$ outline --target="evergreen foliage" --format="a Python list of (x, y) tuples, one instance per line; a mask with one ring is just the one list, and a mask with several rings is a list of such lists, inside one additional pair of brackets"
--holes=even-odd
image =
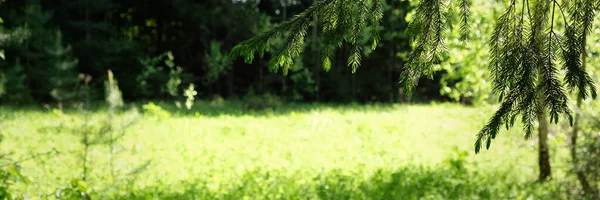
[(377, 1), (330, 0), (323, 0), (316, 3), (290, 20), (283, 23), (269, 31), (247, 40), (240, 43), (232, 49), (231, 54), (234, 57), (241, 55), (247, 63), (251, 63), (254, 59), (254, 54), (257, 53), (262, 58), (266, 52), (270, 49), (271, 40), (278, 36), (284, 36), (287, 38), (281, 46), (281, 50), (273, 55), (269, 62), (269, 68), (274, 71), (281, 69), (284, 76), (292, 66), (294, 58), (299, 56), (303, 49), (304, 42), (304, 38), (311, 21), (317, 16), (322, 21), (322, 39), (325, 45), (321, 53), (323, 62), (323, 68), (328, 71), (331, 67), (331, 60), (335, 49), (341, 46), (344, 40), (353, 46), (348, 57), (347, 65), (352, 67), (354, 73), (361, 63), (362, 47), (359, 42), (368, 35), (363, 33), (364, 28), (369, 28), (372, 39), (372, 49), (376, 48), (379, 38), (379, 33), (378, 24), (383, 16), (383, 10), (381, 2)]
[(433, 65), (438, 64), (442, 56), (447, 50), (444, 45), (444, 39), (443, 34), (447, 27), (448, 18), (446, 14), (448, 8), (439, 0), (433, 0), (429, 1), (421, 1), (418, 5), (416, 9), (414, 18), (407, 31), (410, 36), (412, 42), (415, 46), (400, 76), (400, 82), (406, 92), (410, 93), (417, 84), (420, 77), (425, 76), (432, 78), (433, 72)]
[(31, 101), (30, 91), (26, 83), (27, 77), (24, 72), (24, 68), (21, 63), (20, 58), (17, 57), (14, 65), (9, 67), (4, 73), (4, 95), (0, 95), (3, 102), (8, 102), (20, 104), (23, 103), (30, 103)]
[(79, 80), (75, 66), (76, 67), (78, 63), (78, 59), (73, 59), (71, 55), (71, 47), (69, 46), (64, 47), (62, 43), (62, 37), (60, 31), (57, 30), (54, 47), (46, 49), (46, 53), (49, 55), (51, 62), (52, 66), (50, 68), (49, 73), (53, 74), (50, 80), (50, 84), (52, 88), (50, 94), (53, 98), (59, 102), (59, 105), (66, 100), (75, 97), (76, 93), (77, 85)]
[[(475, 145), (475, 152), (479, 152), (484, 143), (488, 149), (492, 140), (496, 138), (502, 126), (510, 127), (514, 125), (516, 118), (520, 116), (526, 138), (529, 138), (538, 119), (548, 113), (550, 122), (558, 123), (560, 116), (564, 115), (572, 122), (573, 118), (567, 104), (569, 100), (567, 91), (577, 91), (579, 98), (597, 97), (594, 84), (588, 73), (581, 66), (582, 39), (589, 34), (595, 13), (599, 8), (599, 0), (560, 1), (556, 0), (511, 0), (505, 12), (498, 18), (490, 40), (490, 54), (489, 65), (492, 72), (493, 83), (493, 91), (500, 96), (501, 106), (478, 134)], [(321, 0), (294, 18), (269, 31), (242, 42), (232, 50), (232, 56), (242, 55), (246, 62), (252, 62), (256, 52), (262, 57), (269, 48), (271, 38), (277, 35), (285, 35), (289, 39), (282, 46), (282, 50), (271, 58), (271, 69), (283, 69), (284, 75), (291, 65), (293, 58), (300, 54), (309, 22), (314, 16), (323, 19), (323, 38), (325, 45), (323, 53), (323, 66), (327, 71), (330, 67), (330, 56), (334, 47), (341, 46), (344, 40), (354, 46), (348, 58), (348, 64), (355, 71), (360, 62), (361, 48), (354, 44), (363, 36), (358, 30), (363, 26), (372, 26), (380, 21), (382, 14), (379, 1), (361, 0)], [(446, 52), (445, 37), (448, 28), (452, 28), (452, 21), (448, 17), (457, 6), (461, 12), (460, 29), (462, 39), (469, 39), (471, 1), (467, 0), (454, 1), (450, 3), (438, 0), (420, 0), (417, 5), (413, 19), (407, 31), (414, 46), (400, 76), (400, 83), (406, 92), (411, 92), (422, 76), (432, 77), (434, 65), (439, 64)], [(377, 46), (377, 32), (373, 38), (373, 48)], [(561, 79), (560, 69), (566, 71)], [(557, 64), (562, 62), (562, 68)]]
[(168, 51), (155, 57), (139, 59), (139, 61), (144, 67), (141, 74), (136, 77), (136, 80), (139, 84), (141, 88), (140, 93), (146, 97), (150, 97), (157, 94), (161, 95), (163, 94), (167, 94), (172, 97), (177, 97), (179, 93), (180, 85), (182, 81), (181, 77), (183, 70), (180, 66), (176, 66), (172, 52)]
[(209, 49), (204, 56), (207, 67), (207, 71), (205, 76), (204, 81), (208, 83), (213, 83), (222, 75), (227, 73), (230, 69), (232, 64), (232, 60), (227, 56), (227, 54), (222, 52), (222, 43), (214, 41), (210, 41)]
[[(526, 138), (530, 137), (536, 120), (544, 113), (549, 113), (550, 122), (558, 123), (560, 115), (564, 114), (572, 124), (573, 118), (567, 104), (568, 100), (566, 91), (577, 91), (579, 98), (585, 99), (589, 97), (596, 98), (595, 86), (588, 73), (581, 66), (581, 46), (582, 40), (589, 32), (586, 27), (589, 23), (584, 16), (593, 15), (594, 11), (598, 9), (598, 2), (588, 2), (574, 1), (574, 7), (580, 8), (566, 9), (557, 1), (521, 1), (520, 5), (513, 0), (507, 10), (499, 19), (491, 39), (491, 55), (490, 66), (493, 76), (494, 91), (500, 94), (502, 103), (500, 108), (484, 128), (478, 133), (475, 149), (478, 153), (485, 139), (487, 149), (496, 137), (500, 128), (504, 124), (507, 128), (513, 125), (516, 117), (520, 114)], [(562, 68), (566, 73), (561, 81), (557, 63), (562, 63)], [(564, 26), (564, 33), (560, 36), (558, 24), (561, 19)]]
[[(487, 46), (488, 41), (494, 27), (494, 23), (500, 15), (497, 8), (504, 5), (501, 1), (471, 0), (469, 3), (476, 6), (473, 9), (469, 8), (469, 17), (473, 22), (468, 24), (467, 36), (462, 26), (464, 23), (464, 15), (458, 10), (451, 13), (449, 17), (453, 24), (461, 24), (461, 28), (450, 28), (446, 36), (446, 44), (448, 51), (439, 64), (434, 66), (435, 73), (441, 74), (440, 85), (440, 94), (444, 95), (456, 101), (469, 105), (474, 105), (490, 103), (494, 102), (497, 98), (492, 92), (492, 88), (489, 83), (490, 77), (490, 72), (487, 68), (487, 62), (489, 58), (489, 52)], [(420, 88), (425, 87), (422, 82), (418, 84)]]

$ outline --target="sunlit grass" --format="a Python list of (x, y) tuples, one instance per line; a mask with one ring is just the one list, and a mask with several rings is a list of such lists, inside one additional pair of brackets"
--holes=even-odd
[[(149, 161), (150, 165), (128, 183), (120, 183), (121, 193), (108, 189), (111, 182), (108, 170), (108, 151), (106, 147), (94, 147), (90, 154), (93, 170), (88, 180), (94, 194), (107, 198), (121, 197), (134, 199), (153, 197), (165, 199), (214, 198), (237, 199), (248, 197), (253, 199), (276, 198), (290, 198), (363, 199), (369, 197), (378, 199), (449, 198), (540, 198), (544, 195), (556, 195), (555, 182), (542, 186), (532, 184), (537, 178), (535, 140), (525, 141), (519, 128), (503, 131), (489, 149), (476, 156), (473, 152), (474, 136), (493, 112), (492, 106), (468, 107), (451, 104), (424, 105), (290, 105), (277, 110), (244, 113), (238, 104), (211, 105), (207, 102), (199, 102), (194, 110), (188, 111), (166, 106), (171, 112), (170, 117), (160, 117), (145, 112), (138, 122), (127, 129), (122, 145), (124, 151), (116, 156), (116, 167), (124, 173)], [(60, 186), (67, 186), (72, 178), (80, 178), (81, 166), (78, 152), (83, 148), (79, 143), (80, 137), (65, 128), (80, 123), (83, 117), (75, 111), (68, 111), (63, 114), (37, 109), (11, 108), (3, 107), (0, 111), (4, 117), (1, 130), (5, 137), (0, 152), (13, 152), (17, 158), (55, 148), (60, 154), (21, 163), (24, 173), (33, 180), (27, 185), (19, 185), (16, 189), (30, 196), (51, 194)], [(554, 156), (555, 179), (562, 179), (567, 166), (561, 156)], [(107, 113), (101, 110), (91, 113), (92, 123), (98, 123), (106, 118)], [(553, 146), (561, 149), (562, 139), (553, 139)], [(112, 120), (118, 121), (125, 116), (119, 115)]]

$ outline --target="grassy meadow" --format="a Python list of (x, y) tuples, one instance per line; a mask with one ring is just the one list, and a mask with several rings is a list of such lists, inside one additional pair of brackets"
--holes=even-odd
[(554, 180), (543, 184), (536, 183), (537, 167), (536, 139), (524, 140), (519, 126), (503, 132), (490, 148), (477, 155), (473, 153), (474, 136), (495, 110), (492, 106), (469, 107), (452, 104), (403, 105), (352, 105), (302, 104), (285, 105), (273, 111), (243, 111), (240, 103), (228, 102), (213, 104), (209, 102), (196, 102), (192, 110), (178, 109), (173, 105), (165, 103), (144, 107), (142, 103), (133, 104), (132, 108), (110, 115), (105, 108), (96, 108), (88, 114), (69, 108), (63, 112), (39, 107), (0, 107), (0, 133), (4, 136), (0, 148), (0, 155), (10, 154), (12, 160), (18, 160), (22, 173), (28, 181), (21, 181), (10, 188), (13, 194), (31, 199), (56, 199), (60, 192), (70, 187), (72, 179), (82, 179), (82, 133), (90, 133), (95, 138), (101, 124), (112, 123), (115, 135), (124, 135), (110, 149), (105, 143), (89, 147), (86, 158), (89, 162), (84, 183), (92, 199), (550, 199), (569, 199), (566, 151), (564, 133), (554, 131), (551, 139)]

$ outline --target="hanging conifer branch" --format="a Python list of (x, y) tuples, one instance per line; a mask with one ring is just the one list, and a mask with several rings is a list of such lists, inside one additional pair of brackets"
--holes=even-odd
[(552, 1), (551, 19), (550, 28), (548, 35), (547, 43), (547, 49), (545, 57), (546, 62), (541, 68), (541, 82), (539, 88), (544, 93), (546, 106), (550, 109), (550, 122), (558, 123), (560, 114), (567, 114), (571, 122), (573, 120), (567, 105), (568, 98), (560, 82), (557, 77), (558, 71), (554, 66), (554, 61), (556, 58), (556, 49), (558, 49), (558, 44), (560, 44), (560, 40), (559, 36), (555, 34), (554, 29), (555, 14), (557, 2), (556, 1)]
[(271, 30), (267, 32), (254, 37), (240, 43), (233, 48), (231, 52), (231, 57), (243, 56), (246, 63), (250, 63), (253, 61), (256, 51), (263, 58), (264, 53), (268, 51), (270, 47), (270, 40), (276, 36), (281, 35), (287, 35), (288, 38), (282, 46), (283, 48), (270, 59), (270, 66), (271, 70), (277, 70), (278, 68), (282, 68), (285, 74), (293, 62), (293, 58), (298, 56), (302, 50), (302, 47), (304, 43), (303, 39), (306, 34), (306, 30), (311, 19), (325, 7), (333, 2), (333, 0), (323, 0), (299, 14), (294, 18), (283, 23)]
[(596, 9), (594, 0), (582, 0), (572, 3), (571, 12), (571, 25), (565, 28), (565, 39), (562, 46), (563, 68), (566, 71), (565, 76), (565, 80), (567, 83), (570, 91), (577, 91), (578, 97), (582, 99), (586, 99), (589, 97), (596, 98), (596, 89), (592, 79), (587, 72), (583, 68), (580, 56), (585, 49), (585, 43), (587, 35), (590, 33)]
[(356, 17), (352, 18), (353, 20), (352, 24), (353, 24), (352, 36), (350, 38), (350, 42), (354, 47), (352, 52), (350, 53), (348, 61), (348, 66), (352, 66), (352, 73), (355, 73), (361, 61), (362, 48), (362, 44), (360, 44), (360, 40), (362, 37), (362, 32), (365, 25), (365, 13), (368, 7), (365, 5), (365, 1), (354, 1), (355, 5), (351, 7), (354, 8), (352, 13), (356, 13)]
[(520, 59), (518, 58), (515, 50), (519, 48), (520, 44), (520, 39), (512, 34), (517, 30), (512, 30), (514, 19), (511, 18), (515, 6), (512, 2), (506, 11), (498, 18), (497, 23), (490, 40), (490, 69), (492, 70), (493, 86), (494, 91), (500, 94), (502, 98), (509, 87), (510, 88), (514, 83), (514, 78), (519, 70), (518, 70), (511, 66), (517, 66), (516, 64)]
[[(584, 24), (592, 24), (584, 20), (584, 16), (594, 16), (589, 12), (599, 9), (593, 6), (592, 0), (582, 0), (586, 3), (579, 2), (575, 4), (576, 9), (571, 9), (571, 22), (567, 18), (567, 14), (557, 0), (536, 0), (531, 13), (529, 1), (525, 0), (522, 4), (520, 22), (516, 30), (510, 30), (512, 19), (511, 21), (508, 13), (514, 12), (514, 0), (507, 10), (498, 20), (490, 42), (490, 66), (492, 70), (494, 91), (500, 94), (503, 103), (496, 113), (479, 133), (475, 143), (475, 149), (478, 153), (484, 140), (488, 146), (491, 139), (495, 139), (501, 125), (505, 124), (507, 128), (513, 126), (516, 115), (522, 115), (521, 119), (526, 138), (530, 137), (535, 123), (539, 116), (546, 112), (550, 113), (550, 121), (557, 124), (561, 115), (565, 114), (571, 123), (573, 119), (571, 112), (567, 105), (568, 98), (563, 85), (567, 85), (570, 91), (576, 90), (581, 98), (596, 97), (596, 92), (594, 84), (590, 76), (581, 66), (580, 55), (582, 51), (580, 34), (585, 35)], [(560, 13), (565, 24), (564, 40), (555, 30), (556, 12)], [(564, 64), (562, 68), (566, 71), (563, 84), (558, 77), (558, 68), (554, 65), (558, 58)], [(527, 33), (523, 29), (526, 15), (529, 19), (529, 27)], [(539, 104), (536, 100), (537, 95), (541, 95), (543, 105)], [(524, 37), (530, 38), (526, 43), (521, 42)], [(549, 25), (549, 30), (544, 34), (545, 25)], [(512, 94), (519, 94), (515, 98)], [(524, 14), (526, 8), (528, 15)], [(529, 35), (523, 35), (524, 31)]]
[[(522, 1), (521, 16), (516, 36), (515, 36), (518, 41), (519, 47), (519, 51), (516, 51), (521, 54), (518, 59), (521, 73), (518, 76), (522, 78), (517, 83), (519, 91), (522, 95), (516, 109), (522, 114), (521, 121), (523, 125), (524, 134), (525, 138), (530, 138), (532, 134), (537, 117), (536, 113), (539, 113), (539, 106), (535, 98), (535, 85), (536, 81), (535, 70), (535, 61), (532, 59), (524, 59), (533, 57), (534, 54), (531, 48), (525, 48), (522, 38), (526, 37), (525, 33), (525, 8), (527, 7), (528, 16), (532, 16), (528, 5), (529, 4), (528, 0)], [(512, 118), (513, 120), (519, 112), (514, 112)], [(508, 125), (513, 126), (514, 124), (514, 120)]]
[[(500, 95), (501, 107), (478, 134), (475, 144), (476, 154), (481, 148), (482, 140), (486, 139), (486, 148), (489, 148), (492, 139), (495, 139), (501, 126), (505, 125), (507, 129), (513, 126), (517, 115), (521, 115), (521, 120), (525, 134), (525, 138), (529, 138), (532, 134), (534, 125), (540, 114), (544, 112), (541, 105), (536, 101), (538, 94), (546, 88), (542, 84), (537, 85), (538, 79), (541, 84), (543, 78), (537, 76), (539, 70), (547, 69), (547, 85), (556, 83), (552, 64), (547, 62), (550, 55), (554, 54), (551, 48), (544, 48), (544, 44), (553, 44), (546, 41), (543, 32), (547, 17), (548, 3), (542, 0), (536, 2), (534, 14), (530, 10), (528, 1), (523, 1), (521, 7), (521, 16), (519, 20), (516, 13), (516, 1), (512, 1), (504, 14), (499, 18), (491, 38), (490, 65), (493, 76), (494, 91)], [(552, 89), (547, 93), (554, 95), (547, 99), (561, 99), (561, 93)], [(529, 23), (528, 32), (525, 31), (525, 8), (527, 8)], [(525, 44), (522, 39), (526, 37), (530, 38)], [(551, 29), (549, 35), (554, 33)], [(547, 66), (546, 68), (538, 66)]]
[(431, 77), (433, 72), (433, 65), (438, 64), (445, 51), (443, 34), (446, 28), (446, 13), (443, 3), (439, 0), (424, 0), (419, 3), (415, 12), (414, 20), (410, 23), (407, 31), (411, 38), (411, 42), (415, 44), (416, 46), (410, 56), (400, 76), (400, 83), (406, 93), (411, 93), (412, 89), (418, 84), (418, 81), (421, 76), (426, 76)]
[(373, 37), (371, 46), (371, 50), (375, 50), (380, 39), (381, 39), (380, 35), (380, 31), (379, 24), (380, 24), (382, 19), (383, 19), (383, 4), (378, 1), (373, 1), (373, 6), (371, 10), (373, 14), (373, 16), (370, 21), (371, 22), (370, 29), (369, 29), (372, 36)]
[(269, 49), (270, 45), (269, 41), (276, 36), (283, 36), (287, 38), (279, 51), (272, 55), (270, 62), (270, 69), (274, 71), (282, 69), (284, 76), (293, 63), (293, 59), (299, 56), (303, 49), (305, 35), (312, 19), (317, 16), (323, 21), (322, 26), (323, 38), (325, 46), (322, 51), (323, 66), (325, 70), (329, 70), (331, 66), (331, 58), (336, 48), (342, 45), (343, 40), (354, 46), (348, 59), (348, 66), (352, 67), (354, 73), (361, 63), (362, 46), (361, 42), (366, 37), (363, 31), (366, 28), (371, 30), (373, 37), (373, 41), (371, 47), (375, 48), (379, 39), (378, 27), (383, 15), (383, 9), (380, 0), (321, 0), (299, 14), (294, 18), (283, 23), (271, 30), (256, 36), (240, 43), (233, 48), (231, 52), (232, 57), (242, 56), (247, 63), (253, 62), (254, 54), (257, 53), (262, 57)]
[(298, 25), (293, 27), (292, 31), (290, 31), (290, 35), (284, 45), (282, 49), (270, 59), (269, 64), (269, 69), (272, 71), (277, 72), (278, 69), (282, 69), (283, 74), (286, 75), (288, 71), (291, 67), (293, 63), (293, 59), (298, 56), (299, 56), (303, 49), (304, 41), (304, 37), (307, 32), (308, 26), (310, 22), (308, 18), (306, 18), (298, 23)]
[(469, 22), (471, 13), (470, 11), (471, 1), (469, 0), (460, 0), (461, 21), (460, 28), (460, 39), (464, 41), (469, 39), (470, 29)]
[(321, 53), (323, 62), (323, 67), (327, 72), (331, 67), (331, 58), (336, 47), (342, 46), (343, 37), (339, 36), (344, 34), (344, 31), (347, 27), (346, 18), (343, 17), (344, 13), (344, 0), (337, 0), (327, 7), (320, 17), (323, 21), (323, 38), (324, 47)]
[[(562, 114), (572, 121), (568, 103), (567, 92), (576, 91), (581, 98), (596, 97), (596, 90), (592, 79), (582, 66), (581, 55), (585, 47), (585, 38), (590, 32), (594, 17), (600, 6), (600, 0), (574, 0), (566, 10), (557, 0), (511, 0), (505, 12), (498, 18), (490, 39), (489, 64), (492, 74), (493, 91), (499, 95), (500, 107), (488, 122), (477, 135), (475, 149), (478, 153), (484, 142), (487, 149), (491, 145), (491, 141), (496, 138), (502, 125), (510, 129), (519, 117), (523, 125), (525, 139), (531, 137), (536, 122), (548, 113), (552, 122), (557, 123)], [(275, 36), (286, 36), (287, 40), (278, 53), (272, 55), (271, 69), (283, 69), (284, 74), (289, 67), (302, 50), (303, 40), (311, 18), (318, 16), (322, 23), (322, 37), (324, 46), (321, 52), (324, 70), (330, 70), (333, 52), (345, 42), (352, 45), (347, 64), (355, 71), (360, 64), (362, 53), (362, 42), (367, 37), (364, 33), (368, 31), (372, 37), (371, 48), (375, 48), (379, 39), (378, 26), (383, 14), (380, 0), (321, 0), (294, 18), (281, 24), (272, 30), (240, 43), (232, 51), (232, 56), (242, 55), (246, 62), (252, 62), (255, 51), (262, 56), (269, 48), (269, 40)], [(468, 39), (471, 0), (459, 0), (454, 3), (447, 4), (441, 0), (419, 0), (413, 18), (407, 30), (413, 50), (401, 72), (400, 83), (406, 93), (410, 93), (422, 76), (431, 77), (433, 73), (433, 66), (440, 63), (441, 58), (445, 53), (444, 37), (446, 28), (453, 26), (447, 18), (452, 5), (460, 10), (460, 31), (461, 39)], [(555, 30), (555, 20), (562, 20), (566, 24), (562, 36)], [(560, 78), (556, 64), (560, 63), (565, 72), (564, 79)], [(562, 17), (554, 16), (559, 12)]]

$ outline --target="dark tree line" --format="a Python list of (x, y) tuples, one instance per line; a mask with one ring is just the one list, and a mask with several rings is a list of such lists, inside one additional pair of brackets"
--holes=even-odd
[[(364, 47), (362, 53), (362, 66), (354, 74), (347, 66), (347, 59), (353, 47), (345, 44), (332, 53), (331, 70), (324, 70), (321, 63), (321, 51), (325, 41), (318, 37), (322, 30), (310, 29), (300, 57), (295, 59), (287, 74), (267, 68), (269, 53), (262, 59), (246, 65), (242, 59), (230, 59), (229, 52), (237, 43), (270, 29), (282, 22), (293, 17), (313, 4), (314, 0), (252, 0), (244, 1), (202, 0), (144, 1), (104, 0), (6, 0), (0, 7), (0, 16), (6, 21), (3, 25), (6, 30), (25, 30), (28, 36), (21, 40), (17, 40), (5, 45), (6, 60), (0, 63), (0, 73), (4, 74), (6, 92), (0, 98), (9, 103), (40, 101), (45, 102), (54, 101), (51, 91), (65, 82), (76, 82), (78, 74), (90, 74), (96, 92), (95, 96), (100, 98), (107, 69), (113, 71), (126, 99), (154, 99), (171, 97), (165, 85), (173, 76), (177, 76), (180, 83), (177, 89), (181, 90), (193, 82), (201, 97), (210, 98), (216, 95), (235, 98), (251, 94), (274, 94), (289, 100), (312, 101), (362, 101), (398, 102), (404, 98), (398, 85), (399, 75), (410, 47), (404, 30), (408, 27), (404, 17), (411, 8), (406, 1), (387, 1), (381, 26), (382, 34), (377, 51), (370, 51), (371, 41), (359, 41)], [(440, 98), (439, 85), (434, 81), (422, 84), (421, 91), (415, 94), (416, 99)], [(69, 70), (61, 70), (59, 65), (68, 61), (75, 65)], [(283, 43), (284, 36), (272, 43)], [(62, 34), (61, 41), (57, 41), (57, 34)], [(322, 23), (318, 18), (310, 23)], [(270, 52), (277, 52), (275, 44)], [(70, 51), (60, 52), (62, 48)], [(165, 62), (172, 62), (172, 67)]]

